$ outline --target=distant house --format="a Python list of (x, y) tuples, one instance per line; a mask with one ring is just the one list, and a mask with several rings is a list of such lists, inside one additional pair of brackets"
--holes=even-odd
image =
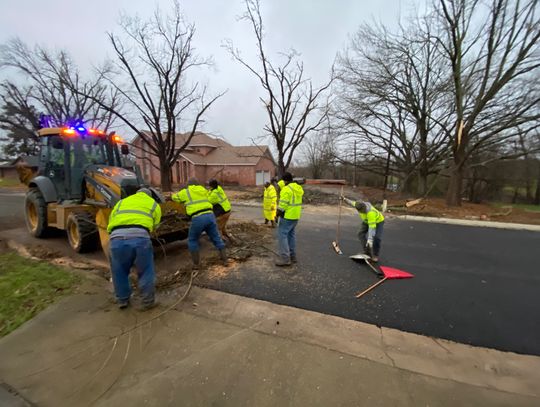
[(0, 179), (9, 179), (16, 180), (20, 178), (20, 175), (17, 170), (17, 166), (22, 166), (26, 167), (33, 173), (37, 172), (39, 164), (39, 158), (35, 156), (26, 156), (22, 155), (14, 160), (0, 160)]
[[(186, 149), (181, 153), (171, 172), (172, 184), (185, 184), (190, 177), (195, 177), (203, 183), (214, 177), (223, 184), (248, 186), (255, 185), (263, 185), (265, 181), (269, 181), (275, 174), (275, 162), (268, 146), (234, 146), (223, 140), (199, 132), (194, 135)], [(141, 169), (144, 179), (153, 185), (159, 185), (161, 179), (157, 157), (151, 154), (141, 138), (137, 137), (132, 143), (137, 157), (137, 162)], [(182, 146), (187, 138), (187, 134), (176, 134), (176, 146)]]

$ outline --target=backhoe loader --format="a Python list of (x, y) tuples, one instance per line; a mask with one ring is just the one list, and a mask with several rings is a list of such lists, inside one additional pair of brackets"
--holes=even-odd
[[(106, 230), (110, 213), (114, 205), (120, 200), (145, 185), (137, 166), (128, 160), (129, 148), (116, 133), (107, 134), (100, 130), (76, 126), (76, 127), (44, 128), (37, 131), (40, 141), (38, 173), (31, 173), (27, 167), (18, 167), (20, 179), (29, 187), (25, 200), (25, 217), (28, 230), (36, 238), (46, 238), (52, 228), (66, 231), (70, 246), (77, 252), (89, 252), (97, 249), (100, 245), (108, 256), (109, 236)], [(189, 227), (189, 222), (182, 204), (170, 201), (166, 202), (157, 190), (150, 188), (162, 211), (162, 221), (152, 237), (163, 242), (186, 239)]]

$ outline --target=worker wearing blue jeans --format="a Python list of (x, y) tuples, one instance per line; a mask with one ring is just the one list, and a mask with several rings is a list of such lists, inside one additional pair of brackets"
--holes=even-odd
[(202, 233), (206, 232), (210, 240), (217, 249), (221, 250), (225, 249), (225, 245), (220, 236), (214, 214), (210, 212), (192, 218), (188, 236), (188, 248), (190, 252), (199, 252), (199, 239)]
[(209, 199), (209, 192), (200, 183), (195, 177), (188, 180), (188, 185), (183, 189), (171, 196), (171, 200), (182, 203), (185, 207), (186, 213), (191, 219), (191, 223), (188, 235), (188, 248), (192, 258), (193, 266), (193, 270), (198, 270), (200, 266), (200, 260), (199, 239), (202, 233), (206, 232), (213, 244), (219, 251), (223, 265), (227, 265), (228, 261), (226, 253), (225, 245), (219, 234), (215, 216), (213, 212), (213, 206)]
[(276, 212), (276, 219), (279, 219), (277, 235), (278, 239), (279, 253), (279, 259), (274, 263), (278, 266), (287, 266), (297, 262), (296, 251), (296, 238), (295, 229), (301, 216), (302, 204), (302, 198), (304, 194), (303, 188), (293, 180), (292, 174), (285, 172), (282, 177), (283, 185), (280, 191), (280, 195), (278, 208)]
[(278, 225), (278, 243), (280, 258), (280, 262), (276, 265), (281, 265), (281, 260), (286, 263), (295, 262), (297, 261), (296, 252), (296, 238), (295, 229), (299, 220), (292, 220), (281, 218)]
[(141, 292), (143, 310), (152, 308), (155, 304), (155, 274), (153, 256), (153, 249), (150, 237), (150, 233), (155, 230), (161, 219), (161, 208), (154, 199), (151, 190), (142, 187), (138, 192), (121, 200), (116, 204), (111, 212), (107, 229), (110, 234), (110, 257), (111, 271), (117, 302), (120, 309), (128, 308), (130, 302), (131, 290), (129, 275), (131, 269), (134, 264), (138, 274), (138, 285)]
[(137, 238), (118, 238), (112, 239), (110, 243), (111, 259), (111, 267), (113, 282), (118, 303), (120, 308), (124, 308), (129, 304), (129, 300), (132, 292), (129, 280), (129, 273), (133, 263), (137, 269), (138, 277), (138, 286), (140, 290), (142, 299), (143, 307), (151, 307), (155, 301), (155, 291), (154, 287), (155, 279), (155, 275), (152, 243), (149, 237), (139, 237)]

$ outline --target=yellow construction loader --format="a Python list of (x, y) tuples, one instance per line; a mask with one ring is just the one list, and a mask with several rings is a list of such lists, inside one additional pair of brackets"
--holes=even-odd
[[(77, 252), (87, 252), (98, 249), (99, 244), (108, 255), (109, 236), (106, 230), (111, 209), (119, 201), (145, 184), (136, 165), (128, 159), (129, 151), (128, 147), (118, 135), (80, 126), (57, 128), (44, 128), (38, 131), (40, 142), (39, 164), (37, 174), (24, 167), (18, 167), (20, 179), (29, 187), (25, 201), (25, 216), (28, 229), (33, 236), (46, 239), (51, 228), (66, 230), (70, 246)], [(183, 205), (170, 201), (166, 202), (157, 190), (150, 188), (155, 198), (160, 204), (162, 211), (162, 222), (152, 237), (163, 242), (186, 239), (189, 227), (189, 223)]]

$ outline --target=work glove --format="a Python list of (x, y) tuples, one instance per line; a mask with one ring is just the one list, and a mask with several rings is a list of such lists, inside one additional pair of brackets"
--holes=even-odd
[(371, 238), (367, 240), (367, 245), (371, 250), (373, 247), (373, 238), (372, 240)]

